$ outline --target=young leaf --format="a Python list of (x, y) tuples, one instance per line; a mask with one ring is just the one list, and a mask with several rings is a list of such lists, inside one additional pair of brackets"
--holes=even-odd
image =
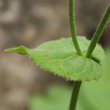
[(63, 38), (59, 40), (51, 41), (45, 43), (41, 45), (34, 49), (29, 49), (22, 46), (15, 48), (10, 49), (6, 49), (6, 51), (15, 52), (17, 52), (21, 54), (27, 54), (32, 61), (34, 63), (38, 65), (43, 69), (54, 73), (55, 74), (59, 76), (61, 76), (67, 79), (68, 80), (72, 80), (81, 81), (97, 79), (101, 76), (102, 70), (101, 62), (104, 58), (104, 52), (100, 45), (97, 45), (92, 55), (93, 55), (92, 58), (94, 59), (86, 58), (85, 56), (87, 49), (87, 48), (89, 45), (90, 41), (88, 40), (84, 37), (78, 37), (78, 41), (81, 47), (82, 53), (83, 51), (83, 56), (79, 56), (76, 51), (75, 48), (76, 47), (73, 47), (72, 39), (70, 38)]

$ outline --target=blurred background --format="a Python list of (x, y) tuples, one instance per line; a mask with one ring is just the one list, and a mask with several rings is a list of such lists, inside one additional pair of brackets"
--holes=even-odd
[[(53, 96), (58, 93), (62, 98), (62, 103), (59, 102), (59, 106), (64, 107), (65, 103), (68, 105), (69, 100), (71, 93), (71, 88), (72, 82), (69, 82), (48, 72), (45, 72), (37, 67), (36, 65), (32, 64), (30, 60), (28, 60), (27, 56), (23, 56), (16, 54), (3, 52), (3, 49), (23, 45), (27, 46), (29, 48), (33, 48), (42, 43), (49, 40), (58, 39), (62, 37), (69, 37), (70, 35), (69, 29), (68, 6), (68, 0), (0, 0), (0, 110), (51, 110), (49, 103), (43, 103), (48, 101), (52, 102), (50, 98), (47, 99), (44, 94), (49, 94), (49, 92)], [(78, 35), (84, 35), (90, 39), (93, 34), (106, 7), (110, 0), (76, 0), (76, 19), (77, 31)], [(110, 23), (109, 23), (102, 36), (100, 43), (106, 49), (110, 43)], [(58, 108), (60, 107), (54, 109), (57, 110), (68, 110), (65, 108)], [(53, 83), (55, 88), (48, 89)], [(85, 90), (89, 93), (91, 91), (86, 90), (88, 86), (86, 85)], [(65, 92), (64, 98), (61, 91)], [(96, 109), (90, 109), (93, 110), (101, 110), (100, 108)], [(50, 108), (46, 109), (45, 107), (48, 105)], [(104, 90), (101, 95), (106, 93)], [(107, 88), (107, 93), (110, 93), (110, 92)], [(88, 90), (96, 90), (94, 88)], [(41, 97), (37, 97), (38, 93)], [(110, 106), (109, 108), (104, 110), (110, 110)], [(54, 83), (57, 82), (57, 87)], [(91, 105), (89, 103), (86, 107)], [(68, 101), (67, 104), (64, 100)], [(64, 84), (61, 87), (60, 84)], [(39, 108), (43, 106), (45, 108)], [(53, 104), (57, 107), (58, 105)], [(101, 84), (98, 85), (102, 87)], [(54, 110), (53, 107), (52, 106), (52, 110)], [(107, 58), (109, 58), (109, 54), (108, 56)], [(56, 91), (55, 93), (52, 91)], [(82, 110), (84, 109), (78, 108)], [(42, 93), (44, 96), (43, 98)], [(96, 97), (97, 96), (95, 92)], [(109, 89), (110, 91), (110, 86)], [(92, 98), (91, 101), (92, 103)]]

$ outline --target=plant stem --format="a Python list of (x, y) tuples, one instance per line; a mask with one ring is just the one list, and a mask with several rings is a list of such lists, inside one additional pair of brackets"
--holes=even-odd
[(86, 57), (90, 58), (94, 49), (96, 46), (96, 45), (100, 39), (102, 34), (102, 32), (103, 32), (108, 20), (109, 20), (110, 16), (110, 3), (108, 7), (106, 10), (104, 15), (97, 28), (95, 33), (94, 34), (91, 42), (89, 47), (87, 51)]
[(76, 110), (76, 106), (79, 92), (81, 84), (81, 81), (78, 81), (74, 82), (74, 85), (71, 99), (69, 110)]
[[(70, 23), (70, 30), (72, 38), (73, 43), (78, 54), (81, 55), (82, 55), (82, 52), (78, 43), (76, 35), (75, 22), (75, 21), (74, 17), (75, 19), (74, 14), (75, 11), (73, 11), (74, 9), (74, 0), (69, 0), (69, 15), (70, 21), (69, 19)], [(69, 110), (75, 110), (76, 109), (76, 105), (79, 91), (80, 90), (81, 82), (77, 81), (75, 83), (74, 81), (74, 86), (72, 95), (71, 99), (70, 106)]]
[(72, 38), (73, 43), (75, 47), (75, 48), (79, 55), (82, 55), (82, 53), (77, 40), (76, 34), (75, 25), (74, 12), (74, 0), (69, 0), (69, 15), (70, 21), (69, 19), (70, 23), (70, 30)]

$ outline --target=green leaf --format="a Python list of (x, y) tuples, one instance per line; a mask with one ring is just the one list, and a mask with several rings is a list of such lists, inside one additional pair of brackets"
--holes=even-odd
[[(110, 110), (110, 85), (109, 87), (110, 81), (110, 47), (106, 52), (106, 57), (103, 64), (104, 64), (104, 74), (102, 78), (100, 80), (96, 81), (83, 82), (80, 92), (78, 101), (76, 110)], [(50, 107), (54, 108), (52, 110), (68, 110), (70, 100), (71, 96), (72, 88), (70, 88), (70, 87), (58, 84), (59, 85), (51, 85), (53, 86), (49, 88), (47, 93), (43, 94), (40, 96), (36, 95), (32, 96), (29, 100), (28, 107), (29, 105), (30, 110), (51, 110), (51, 109), (48, 108)]]
[(56, 85), (52, 85), (45, 94), (37, 95), (32, 95), (29, 100), (28, 103), (29, 109), (32, 110), (68, 110), (69, 106), (69, 104), (71, 96), (71, 89), (70, 87), (59, 84), (54, 84)]
[(52, 72), (57, 75), (65, 78), (68, 80), (82, 80), (80, 81), (91, 80), (96, 79), (96, 80), (100, 77), (102, 72), (102, 68), (101, 63), (104, 58), (104, 52), (101, 46), (99, 45), (97, 45), (92, 55), (92, 59), (88, 58), (85, 57), (86, 52), (88, 47), (90, 43), (91, 42), (84, 37), (78, 37), (78, 41), (80, 45), (81, 49), (83, 53), (83, 56), (79, 56), (76, 51), (75, 49), (71, 38), (63, 38), (59, 40), (51, 41), (45, 43), (41, 45), (34, 49), (29, 49), (22, 46), (16, 48), (8, 49), (5, 51), (16, 52), (17, 52), (21, 54), (28, 54), (29, 58), (33, 61), (32, 62), (38, 65), (45, 70)]

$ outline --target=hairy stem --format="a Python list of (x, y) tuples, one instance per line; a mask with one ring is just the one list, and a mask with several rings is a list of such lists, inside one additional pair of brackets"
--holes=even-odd
[(89, 47), (87, 51), (86, 57), (90, 58), (94, 49), (96, 46), (96, 45), (100, 39), (102, 34), (102, 32), (103, 32), (108, 20), (109, 20), (110, 16), (110, 3), (108, 7), (106, 10), (104, 15), (97, 28), (95, 33), (94, 34), (91, 42)]
[(81, 82), (80, 81), (76, 81), (75, 83), (74, 81), (74, 85), (71, 99), (69, 110), (76, 110), (76, 106), (79, 92), (81, 84)]
[(71, 31), (72, 40), (76, 50), (79, 55), (82, 55), (82, 53), (77, 40), (76, 34), (75, 25), (74, 12), (75, 12), (74, 9), (74, 0), (69, 0), (69, 15), (70, 21), (69, 19), (70, 23), (70, 33)]

